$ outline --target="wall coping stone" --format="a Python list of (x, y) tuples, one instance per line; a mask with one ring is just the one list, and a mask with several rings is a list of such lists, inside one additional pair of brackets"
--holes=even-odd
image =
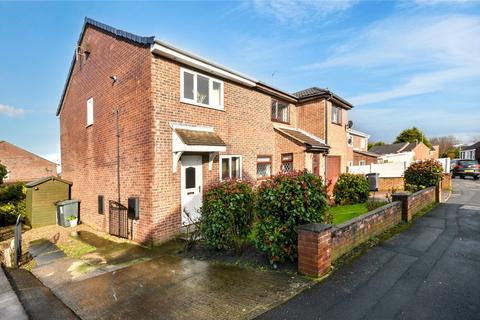
[(312, 224), (307, 224), (298, 226), (298, 231), (302, 230), (311, 232), (316, 233), (321, 233), (328, 230), (332, 228), (332, 225), (330, 224), (316, 223), (310, 223)]
[(369, 217), (382, 212), (383, 211), (389, 208), (394, 206), (401, 205), (401, 201), (394, 201), (392, 202), (387, 204), (383, 206), (373, 210), (349, 220), (334, 227), (332, 232), (332, 236), (335, 236), (335, 232), (348, 227), (353, 224), (355, 224)]

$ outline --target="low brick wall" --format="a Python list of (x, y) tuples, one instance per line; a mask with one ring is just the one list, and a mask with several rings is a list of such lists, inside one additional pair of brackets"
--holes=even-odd
[(334, 261), (341, 256), (372, 237), (381, 233), (391, 228), (401, 222), (402, 214), (401, 202), (393, 202), (391, 203), (348, 221), (333, 228), (331, 232), (332, 242), (331, 244), (332, 248), (331, 259)]
[(452, 188), (452, 178), (451, 174), (447, 173), (443, 174), (441, 183), (442, 189), (443, 190), (451, 190)]
[(402, 204), (402, 220), (409, 222), (412, 220), (413, 216), (426, 207), (434, 203), (435, 202), (439, 202), (440, 197), (439, 193), (439, 189), (435, 187), (429, 187), (429, 188), (419, 191), (415, 193), (405, 192), (397, 193), (392, 196), (392, 201), (400, 201)]
[(398, 191), (404, 190), (404, 178), (402, 177), (380, 177), (379, 180), (379, 186), (378, 191), (390, 191), (394, 188), (397, 192)]
[(332, 225), (318, 224), (309, 224), (298, 227), (298, 268), (299, 272), (312, 276), (321, 276), (325, 274), (330, 270), (331, 262), (336, 260), (341, 256), (372, 237), (381, 233), (395, 226), (403, 220), (409, 222), (412, 220), (413, 216), (426, 207), (436, 202), (440, 202), (441, 196), (441, 187), (431, 187), (415, 193), (403, 192), (397, 193), (392, 196), (393, 202), (332, 228)]

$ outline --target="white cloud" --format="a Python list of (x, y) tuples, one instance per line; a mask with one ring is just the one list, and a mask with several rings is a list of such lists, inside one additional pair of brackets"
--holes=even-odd
[(10, 106), (2, 104), (0, 104), (0, 113), (9, 117), (15, 117), (22, 116), (25, 112), (23, 109)]
[(421, 6), (426, 6), (445, 5), (456, 5), (463, 4), (472, 3), (475, 1), (473, 0), (412, 0), (413, 4)]
[(355, 5), (359, 0), (325, 0), (321, 1), (315, 0), (254, 0), (252, 3), (255, 10), (265, 15), (272, 16), (282, 24), (289, 24), (298, 25), (315, 20), (322, 17), (326, 17), (333, 14), (345, 11)]
[(445, 89), (452, 83), (480, 76), (480, 17), (451, 15), (450, 16), (420, 17), (409, 18), (404, 16), (393, 19), (387, 19), (376, 23), (359, 32), (352, 38), (343, 44), (332, 49), (327, 59), (302, 67), (306, 69), (324, 69), (338, 67), (354, 68), (366, 72), (381, 72), (385, 74), (397, 74), (400, 69), (405, 76), (399, 80), (404, 81), (395, 87), (377, 92), (368, 93), (348, 98), (353, 102), (357, 104), (373, 103)]

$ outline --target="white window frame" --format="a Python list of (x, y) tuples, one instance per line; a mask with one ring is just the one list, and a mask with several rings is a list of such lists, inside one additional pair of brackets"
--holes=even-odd
[(365, 166), (366, 165), (366, 161), (364, 160), (359, 160), (359, 165), (361, 166)]
[(366, 139), (364, 137), (360, 137), (360, 147), (361, 149), (365, 149), (366, 145)]
[(93, 97), (89, 97), (91, 98), (87, 99), (86, 108), (87, 119), (86, 120), (86, 127), (88, 127), (94, 124), (94, 101)]
[[(332, 113), (331, 118), (331, 122), (335, 124), (340, 125), (342, 124), (342, 109), (339, 107), (335, 105), (332, 105), (331, 111)], [(333, 116), (336, 112), (334, 111), (338, 111), (336, 119), (334, 121), (334, 116)]]
[[(223, 81), (201, 73), (184, 68), (180, 68), (180, 102), (193, 105), (219, 110), (224, 110), (224, 83)], [(209, 82), (209, 104), (197, 103), (196, 93), (197, 95), (197, 81), (199, 75), (203, 77), (208, 78)], [(185, 72), (193, 74), (193, 89), (194, 95), (193, 99), (189, 99), (184, 97), (184, 74)], [(220, 83), (220, 105), (214, 105), (210, 104), (212, 100), (213, 94), (213, 82), (217, 82)]]
[(242, 179), (243, 163), (242, 156), (240, 155), (220, 155), (219, 160), (219, 180), (222, 181), (223, 181), (222, 176), (222, 163), (223, 159), (229, 159), (229, 178), (232, 179), (232, 158), (239, 158), (240, 164), (239, 172), (239, 176), (238, 179)]

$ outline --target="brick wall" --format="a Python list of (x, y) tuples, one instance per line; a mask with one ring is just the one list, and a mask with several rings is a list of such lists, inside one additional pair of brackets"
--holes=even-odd
[[(133, 239), (140, 242), (146, 242), (150, 240), (152, 221), (153, 156), (154, 148), (151, 130), (153, 123), (153, 110), (151, 101), (150, 62), (151, 54), (149, 48), (138, 46), (127, 41), (123, 41), (89, 26), (85, 32), (81, 46), (91, 51), (88, 59), (75, 65), (60, 115), (62, 174), (64, 178), (73, 182), (72, 197), (81, 201), (81, 221), (98, 229), (108, 231), (108, 200), (117, 200), (117, 146), (115, 111), (119, 109), (121, 203), (125, 205), (128, 197), (136, 196), (140, 198), (140, 220), (133, 222)], [(94, 124), (86, 128), (86, 102), (92, 96), (94, 101)], [(105, 215), (98, 215), (98, 195), (104, 195), (105, 203)], [(118, 82), (113, 86), (110, 76), (117, 75)]]
[(441, 185), (443, 190), (451, 190), (452, 188), (452, 178), (451, 174), (447, 173), (444, 173), (442, 177)]
[(409, 192), (405, 192), (397, 193), (392, 196), (393, 201), (398, 201), (402, 202), (402, 219), (408, 222), (412, 220), (413, 216), (426, 207), (436, 202), (438, 197), (438, 191), (436, 187), (429, 187), (429, 188), (416, 192), (412, 194)]
[[(154, 237), (157, 242), (162, 242), (178, 232), (181, 222), (181, 170), (173, 171), (171, 122), (213, 127), (216, 134), (220, 136), (227, 146), (227, 150), (221, 154), (242, 155), (242, 176), (256, 180), (257, 155), (272, 155), (272, 170), (275, 174), (280, 169), (282, 153), (294, 153), (294, 168), (303, 169), (309, 162), (303, 151), (304, 147), (274, 130), (276, 123), (271, 121), (271, 106), (272, 96), (251, 88), (246, 87), (222, 78), (224, 82), (224, 110), (216, 110), (180, 102), (180, 67), (196, 70), (160, 56), (152, 56), (152, 96), (154, 108), (154, 122), (155, 160), (153, 169), (154, 175), (154, 196), (152, 202), (155, 222)], [(208, 157), (205, 153), (203, 161), (203, 179), (204, 187), (219, 180), (219, 172), (218, 155), (214, 158), (212, 170), (208, 167)], [(290, 104), (290, 111), (291, 127), (295, 125), (299, 108), (294, 105)]]
[(350, 251), (355, 247), (371, 238), (371, 237), (379, 234), (398, 224), (401, 220), (402, 215), (400, 202), (392, 202), (390, 204), (369, 212), (366, 214), (348, 221), (332, 229), (332, 251), (331, 256), (333, 261), (342, 255)]
[(390, 191), (394, 188), (397, 192), (398, 191), (404, 190), (404, 178), (402, 177), (380, 177), (379, 180), (379, 191)]
[(332, 147), (329, 152), (329, 156), (340, 156), (341, 158), (340, 169), (341, 173), (346, 172), (347, 168), (348, 161), (352, 159), (351, 150), (347, 144), (347, 137), (346, 126), (348, 122), (348, 111), (344, 109), (341, 109), (341, 124), (335, 124), (331, 122), (332, 105), (331, 101), (327, 101), (327, 131), (328, 137), (327, 144)]
[(6, 166), (9, 172), (8, 179), (5, 179), (4, 183), (21, 182), (29, 182), (47, 176), (57, 175), (57, 165), (54, 163), (34, 154), (16, 146), (5, 141), (0, 141), (0, 163)]
[(365, 161), (365, 165), (369, 165), (373, 163), (377, 163), (377, 157), (369, 156), (368, 156), (352, 151), (353, 157), (353, 165), (358, 166), (356, 165), (360, 165), (360, 161), (362, 160)]
[(432, 187), (412, 194), (410, 193), (398, 193), (393, 196), (393, 202), (332, 228), (330, 225), (318, 224), (311, 224), (298, 227), (298, 266), (299, 272), (313, 276), (321, 276), (328, 272), (330, 268), (330, 263), (372, 237), (381, 233), (395, 226), (403, 220), (409, 222), (414, 215), (426, 207), (436, 202), (440, 202), (440, 188)]

